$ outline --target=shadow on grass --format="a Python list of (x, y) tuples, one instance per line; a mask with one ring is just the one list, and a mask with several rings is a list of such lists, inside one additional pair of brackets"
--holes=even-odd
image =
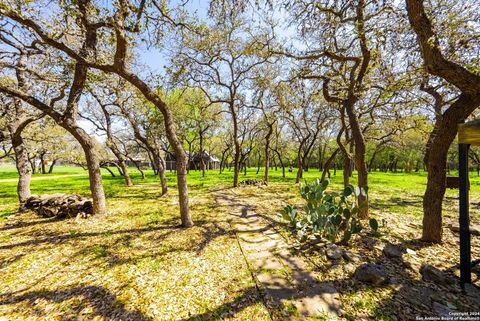
[(53, 218), (45, 219), (40, 219), (33, 221), (26, 222), (24, 221), (18, 222), (14, 224), (8, 225), (6, 225), (2, 227), (0, 227), (0, 231), (4, 231), (9, 230), (22, 228), (35, 225), (46, 224), (58, 221), (62, 221), (61, 220), (56, 218), (57, 217), (51, 217)]
[(33, 291), (22, 294), (16, 295), (9, 293), (0, 295), (0, 305), (5, 305), (25, 302), (34, 310), (38, 317), (48, 316), (48, 311), (42, 310), (37, 302), (40, 298), (51, 302), (58, 303), (71, 299), (78, 298), (77, 304), (70, 306), (67, 314), (72, 315), (72, 319), (76, 319), (83, 309), (91, 306), (94, 310), (91, 316), (102, 317), (106, 320), (137, 321), (141, 321), (152, 320), (139, 311), (131, 310), (126, 309), (124, 303), (120, 302), (115, 295), (105, 288), (98, 286), (80, 286), (71, 288), (49, 291)]
[(138, 228), (118, 230), (108, 230), (100, 232), (73, 233), (40, 238), (30, 240), (23, 242), (13, 244), (9, 244), (0, 246), (0, 250), (11, 249), (15, 247), (24, 246), (37, 245), (49, 243), (53, 244), (62, 242), (67, 240), (71, 240), (89, 237), (99, 236), (108, 234), (112, 235), (127, 234), (132, 234), (145, 233), (154, 231), (167, 230), (178, 230), (183, 229), (178, 225), (166, 225), (162, 226), (156, 226), (152, 227)]

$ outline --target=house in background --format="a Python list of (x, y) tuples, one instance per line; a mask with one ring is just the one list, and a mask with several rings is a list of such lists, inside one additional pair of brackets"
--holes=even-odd
[(209, 170), (212, 169), (219, 169), (220, 167), (220, 160), (214, 156), (209, 154), (208, 152), (204, 151), (202, 154), (198, 153), (193, 154), (193, 155), (190, 159), (189, 169), (194, 170), (199, 170), (202, 168), (201, 163), (203, 157), (203, 161), (205, 165), (205, 169)]
[[(188, 153), (187, 151), (187, 156), (189, 156), (189, 161), (188, 170), (201, 170), (201, 164), (202, 156), (205, 165), (205, 169), (220, 169), (220, 160), (216, 157), (212, 155), (205, 151), (202, 154), (198, 153)], [(176, 161), (174, 153), (167, 153), (165, 160), (166, 166), (166, 170), (176, 170)]]

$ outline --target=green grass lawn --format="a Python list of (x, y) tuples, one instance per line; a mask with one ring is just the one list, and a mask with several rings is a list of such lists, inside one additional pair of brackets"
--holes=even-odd
[[(203, 179), (200, 171), (191, 171), (188, 177), (192, 217), (196, 225), (190, 229), (179, 228), (178, 206), (175, 187), (175, 173), (168, 172), (169, 195), (161, 198), (157, 177), (150, 171), (146, 172), (147, 178), (143, 180), (135, 168), (130, 169), (135, 186), (126, 189), (122, 177), (111, 177), (107, 171), (102, 170), (109, 215), (104, 218), (58, 221), (36, 217), (33, 213), (14, 214), (18, 205), (16, 195), (16, 174), (14, 166), (2, 165), (0, 169), (0, 295), (0, 316), (4, 315), (9, 320), (65, 320), (69, 319), (104, 320), (269, 320), (272, 312), (263, 305), (230, 225), (215, 203), (211, 191), (230, 186), (233, 179), (233, 173), (227, 169), (223, 174), (210, 170)], [(398, 225), (421, 222), (422, 210), (421, 204), (426, 182), (426, 173), (383, 173), (375, 172), (370, 174), (369, 193), (372, 217), (387, 218), (391, 232)], [(294, 184), (296, 172), (287, 172), (284, 179), (280, 170), (272, 169), (270, 187), (263, 189), (246, 187), (238, 190), (238, 194), (253, 202), (259, 212), (277, 218), (278, 211), (288, 202), (299, 203), (298, 186)], [(79, 167), (57, 166), (52, 174), (36, 174), (32, 176), (31, 189), (34, 194), (57, 193), (77, 193), (89, 197), (87, 172)], [(392, 320), (387, 312), (383, 318), (375, 303), (379, 296), (389, 295), (362, 291), (345, 297), (353, 302), (347, 312), (353, 314), (357, 306), (369, 307), (370, 314), (385, 320)], [(449, 190), (446, 195), (444, 212), (447, 220), (457, 220), (457, 190)], [(436, 247), (434, 262), (446, 262), (452, 265), (456, 257), (445, 259), (449, 253), (454, 256), (458, 253), (448, 248)], [(471, 203), (480, 203), (480, 179), (471, 173)], [(343, 179), (338, 170), (336, 175), (331, 178), (333, 189), (341, 189)], [(250, 168), (245, 176), (241, 174), (239, 179), (262, 178), (262, 170), (257, 176), (255, 168)], [(421, 236), (419, 227), (401, 234), (405, 238), (415, 238)], [(314, 168), (304, 174), (306, 180), (318, 179), (321, 173)], [(478, 222), (478, 205), (472, 205), (472, 220)], [(362, 297), (371, 300), (363, 303)]]

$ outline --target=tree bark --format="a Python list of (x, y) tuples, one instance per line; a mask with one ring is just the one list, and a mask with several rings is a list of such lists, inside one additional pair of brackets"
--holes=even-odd
[(321, 178), (322, 183), (324, 181), (335, 158), (337, 154), (340, 150), (338, 147), (327, 160), (325, 163), (324, 167), (323, 165), (323, 170)]
[(303, 162), (302, 164), (303, 159), (301, 156), (301, 152), (303, 144), (303, 141), (297, 152), (297, 167), (296, 183), (298, 184), (303, 176)]
[(265, 165), (264, 180), (266, 184), (268, 184), (269, 178), (269, 171), (271, 158), (270, 153), (270, 141), (273, 131), (273, 123), (269, 123), (268, 129), (267, 133), (265, 137)]
[(368, 170), (366, 165), (365, 156), (366, 151), (365, 140), (364, 136), (359, 123), (358, 118), (354, 110), (355, 101), (345, 100), (345, 108), (349, 121), (350, 126), (351, 128), (352, 138), (355, 144), (355, 164), (358, 174), (358, 180), (357, 185), (360, 189), (362, 191), (358, 197), (359, 204), (365, 204), (359, 211), (358, 216), (360, 219), (364, 219), (368, 218), (368, 197), (366, 193), (366, 189), (368, 189)]
[(166, 166), (164, 158), (161, 156), (160, 152), (156, 152), (159, 154), (155, 156), (157, 159), (158, 175), (159, 177), (162, 190), (161, 195), (162, 196), (166, 195), (168, 192), (168, 188), (166, 176)]
[(28, 155), (25, 144), (21, 135), (22, 129), (16, 128), (12, 130), (11, 139), (15, 154), (16, 165), (17, 171), (19, 176), (17, 186), (17, 193), (20, 205), (22, 209), (26, 201), (31, 195), (30, 187), (31, 175), (30, 163), (29, 162)]
[(480, 104), (480, 76), (455, 62), (447, 60), (442, 54), (440, 43), (432, 25), (425, 11), (423, 0), (406, 0), (407, 10), (410, 24), (417, 36), (425, 68), (428, 73), (442, 78), (459, 89), (461, 93), (456, 101), (451, 104), (448, 108), (437, 120), (435, 128), (429, 138), (429, 146), (425, 157), (428, 174), (427, 188), (425, 192), (423, 204), (424, 212), (422, 237), (423, 241), (442, 242), (442, 203), (445, 192), (446, 165), (448, 149), (457, 132), (457, 125), (465, 120)]
[(66, 121), (60, 121), (59, 124), (70, 132), (75, 137), (82, 147), (85, 154), (89, 176), (90, 190), (92, 195), (93, 207), (93, 211), (96, 215), (103, 216), (106, 214), (106, 201), (102, 181), (99, 156), (95, 149), (94, 139), (87, 134), (84, 130), (77, 126), (74, 122)]
[(445, 184), (446, 180), (446, 166), (448, 150), (457, 133), (457, 125), (472, 113), (476, 108), (480, 106), (480, 94), (476, 97), (472, 97), (468, 95), (462, 94), (444, 113), (438, 125), (437, 133), (430, 143), (428, 157), (425, 162), (428, 173), (427, 187), (424, 195), (423, 202), (424, 215), (423, 220), (422, 240), (438, 243), (442, 241), (442, 204), (446, 188)]
[(274, 149), (274, 151), (277, 155), (279, 161), (282, 168), (282, 177), (285, 178), (285, 166), (283, 161), (281, 157), (281, 155), (277, 149)]
[(232, 115), (233, 127), (234, 152), (234, 174), (233, 187), (238, 187), (238, 180), (240, 169), (240, 156), (241, 151), (240, 144), (238, 138), (238, 128), (237, 117), (233, 101), (230, 104), (230, 111)]
[(204, 158), (204, 152), (203, 139), (204, 141), (203, 134), (204, 132), (201, 128), (199, 131), (199, 136), (200, 154), (200, 162), (202, 174), (202, 177), (205, 177), (205, 172), (206, 166)]
[(57, 161), (57, 159), (54, 159), (51, 164), (48, 171), (48, 174), (51, 174), (53, 171), (53, 169)]

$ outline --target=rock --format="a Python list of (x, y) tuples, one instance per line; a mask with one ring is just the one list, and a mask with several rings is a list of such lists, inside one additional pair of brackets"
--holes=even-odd
[(349, 263), (343, 266), (344, 267), (344, 271), (348, 274), (349, 274), (349, 275), (354, 273), (355, 271), (355, 266), (353, 264)]
[(436, 268), (431, 265), (425, 264), (427, 265), (422, 265), (420, 269), (420, 272), (424, 281), (430, 282), (442, 285), (450, 285), (456, 282), (450, 277), (440, 270)]
[(466, 283), (464, 287), (465, 292), (467, 296), (473, 299), (473, 302), (480, 302), (480, 288), (472, 284)]
[[(471, 235), (480, 236), (480, 226), (478, 226), (470, 225), (469, 227), (470, 233)], [(448, 226), (452, 232), (454, 232), (458, 233), (460, 230), (460, 229), (459, 225), (457, 225), (449, 224)]]
[(388, 276), (383, 267), (383, 266), (376, 264), (367, 263), (358, 267), (355, 272), (355, 278), (359, 281), (367, 283), (371, 283), (372, 285), (377, 286), (384, 284), (388, 282)]
[(69, 218), (72, 217), (86, 217), (93, 214), (93, 204), (91, 200), (84, 198), (77, 194), (47, 194), (40, 196), (33, 195), (25, 202), (25, 208), (35, 211), (39, 215), (45, 217)]
[(412, 255), (416, 255), (416, 251), (415, 251), (411, 249), (407, 248), (406, 250), (407, 254)]
[(360, 256), (352, 252), (348, 251), (344, 251), (343, 253), (343, 257), (346, 261), (353, 262), (355, 263), (360, 261)]
[(343, 253), (342, 249), (338, 246), (334, 244), (329, 244), (331, 245), (328, 245), (326, 250), (325, 253), (327, 257), (327, 258), (335, 260), (337, 260), (341, 258)]
[(369, 250), (373, 250), (375, 246), (378, 242), (378, 240), (377, 239), (369, 238), (363, 238), (362, 242), (364, 247)]
[(433, 311), (440, 317), (446, 318), (451, 317), (451, 312), (452, 314), (453, 310), (441, 303), (437, 302), (433, 302), (432, 307)]
[(407, 301), (410, 305), (417, 306), (423, 306), (429, 308), (432, 302), (437, 301), (442, 299), (438, 295), (437, 291), (431, 288), (422, 286), (416, 286), (412, 287), (404, 286), (401, 291), (401, 295), (405, 301)]
[(383, 247), (383, 252), (387, 257), (394, 258), (400, 258), (402, 257), (402, 253), (400, 249), (396, 246), (391, 244), (386, 244), (384, 248)]

